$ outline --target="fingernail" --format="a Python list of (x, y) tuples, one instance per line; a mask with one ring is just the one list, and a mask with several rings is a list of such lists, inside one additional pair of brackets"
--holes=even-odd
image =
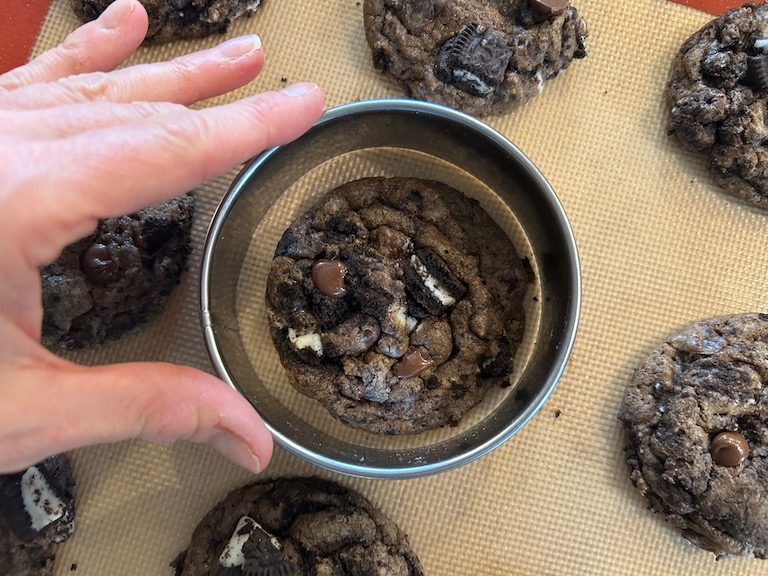
[(308, 82), (303, 82), (290, 85), (281, 90), (281, 92), (287, 95), (295, 97), (302, 96), (309, 94), (313, 92), (318, 89), (318, 85), (314, 83)]
[(236, 436), (227, 432), (221, 432), (212, 437), (209, 441), (212, 447), (218, 451), (231, 461), (254, 473), (259, 473), (262, 468), (259, 458), (252, 452), (246, 443)]
[(218, 55), (226, 59), (235, 60), (253, 53), (261, 48), (261, 40), (259, 36), (255, 34), (251, 34), (230, 39), (217, 46), (215, 50)]
[(106, 29), (115, 29), (131, 14), (135, 7), (135, 0), (119, 0), (108, 6), (98, 19), (99, 25)]

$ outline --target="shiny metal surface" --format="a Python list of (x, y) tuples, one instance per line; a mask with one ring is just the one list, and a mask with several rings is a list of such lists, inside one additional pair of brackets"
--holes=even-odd
[[(201, 314), (206, 344), (217, 374), (249, 399), (265, 420), (277, 443), (294, 455), (334, 472), (377, 478), (405, 478), (422, 476), (448, 470), (472, 461), (492, 451), (518, 432), (546, 401), (560, 379), (572, 349), (577, 330), (581, 300), (581, 276), (575, 238), (558, 197), (532, 162), (504, 136), (472, 117), (441, 106), (413, 100), (392, 99), (351, 103), (327, 111), (312, 129), (296, 141), (267, 151), (252, 161), (239, 174), (214, 215), (204, 249), (201, 276)], [(306, 172), (335, 157), (351, 151), (381, 147), (408, 148), (440, 158), (470, 173), (494, 191), (509, 207), (523, 226), (537, 263), (542, 305), (535, 347), (514, 390), (484, 420), (451, 438), (415, 448), (371, 448), (340, 440), (302, 421), (272, 396), (252, 368), (239, 331), (236, 309), (237, 281), (256, 224), (281, 194)]]

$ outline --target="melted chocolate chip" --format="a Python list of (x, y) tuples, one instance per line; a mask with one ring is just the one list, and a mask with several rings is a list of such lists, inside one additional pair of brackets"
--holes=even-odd
[(119, 267), (110, 250), (104, 244), (96, 243), (85, 250), (81, 257), (80, 266), (83, 273), (91, 280), (95, 282), (105, 283), (112, 279)]
[(749, 454), (749, 446), (744, 436), (737, 432), (725, 431), (716, 435), (711, 442), (710, 447), (713, 461), (716, 465), (731, 467), (739, 467), (745, 462)]
[(535, 23), (541, 23), (552, 17), (562, 14), (569, 3), (568, 0), (529, 0), (529, 6)]
[(398, 378), (402, 379), (414, 377), (421, 373), (434, 364), (434, 361), (418, 349), (411, 349), (397, 364), (395, 368), (395, 373)]
[(348, 290), (344, 279), (347, 272), (347, 266), (343, 262), (336, 260), (331, 260), (319, 259), (313, 264), (311, 273), (313, 282), (320, 291), (327, 296), (338, 298), (344, 296)]
[(468, 24), (454, 37), (445, 42), (439, 51), (435, 73), (440, 80), (474, 96), (482, 97), (490, 94), (504, 79), (506, 69), (513, 52), (499, 31), (489, 30), (483, 25), (474, 22)]

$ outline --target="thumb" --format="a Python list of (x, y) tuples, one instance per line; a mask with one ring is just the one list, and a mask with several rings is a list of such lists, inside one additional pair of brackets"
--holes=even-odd
[(86, 445), (138, 438), (157, 443), (169, 443), (179, 439), (207, 443), (235, 463), (255, 473), (267, 466), (272, 454), (272, 439), (262, 420), (247, 400), (221, 380), (196, 369), (163, 363), (135, 363), (88, 367), (60, 361), (46, 367), (17, 366), (0, 390), (3, 400), (0, 404), (0, 473), (26, 467), (51, 454)]

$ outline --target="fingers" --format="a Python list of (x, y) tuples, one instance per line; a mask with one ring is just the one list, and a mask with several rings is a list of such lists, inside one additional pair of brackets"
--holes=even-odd
[(73, 104), (39, 110), (26, 110), (0, 111), (0, 123), (8, 132), (29, 141), (36, 140), (45, 141), (58, 140), (89, 131), (123, 125), (172, 112), (178, 109), (181, 105), (163, 102), (136, 102), (129, 104), (118, 104), (107, 102), (94, 102), (86, 104)]
[(291, 85), (280, 92), (267, 92), (229, 104), (200, 110), (192, 110), (179, 106), (171, 112), (126, 125), (91, 131), (60, 141), (45, 142), (34, 147), (27, 146), (27, 156), (22, 159), (29, 169), (17, 177), (24, 179), (8, 184), (26, 192), (3, 199), (3, 209), (0, 213), (0, 238), (36, 238), (37, 242), (27, 242), (15, 248), (27, 263), (39, 265), (52, 260), (58, 255), (56, 248), (72, 242), (88, 233), (96, 224), (98, 218), (126, 214), (190, 190), (203, 181), (253, 157), (265, 149), (291, 141), (308, 129), (322, 113), (324, 102), (323, 94), (315, 84)]
[[(0, 473), (22, 469), (51, 454), (87, 445), (139, 438), (156, 443), (169, 443), (180, 439), (207, 443), (235, 463), (255, 473), (267, 466), (272, 454), (272, 439), (265, 425), (253, 408), (242, 396), (219, 379), (195, 369), (159, 363), (138, 363), (87, 368), (62, 361), (55, 369), (33, 366), (17, 368), (13, 377), (3, 384), (3, 401), (0, 405)], [(15, 423), (12, 430), (3, 423)]]
[(42, 54), (27, 64), (0, 76), (0, 89), (13, 90), (37, 83), (50, 82), (73, 75), (98, 71), (107, 71), (113, 69), (124, 61), (141, 43), (146, 35), (148, 23), (146, 12), (138, 0), (115, 0), (99, 18), (80, 27), (73, 32), (58, 46)]
[(263, 67), (264, 57), (259, 36), (247, 35), (231, 39), (213, 48), (181, 56), (169, 61), (136, 65), (108, 73), (98, 72), (69, 77), (44, 86), (34, 85), (26, 86), (13, 91), (0, 98), (0, 103), (8, 109), (36, 109), (74, 103), (99, 101), (122, 102), (149, 101), (162, 101), (189, 104), (228, 92), (244, 85), (256, 77)]

